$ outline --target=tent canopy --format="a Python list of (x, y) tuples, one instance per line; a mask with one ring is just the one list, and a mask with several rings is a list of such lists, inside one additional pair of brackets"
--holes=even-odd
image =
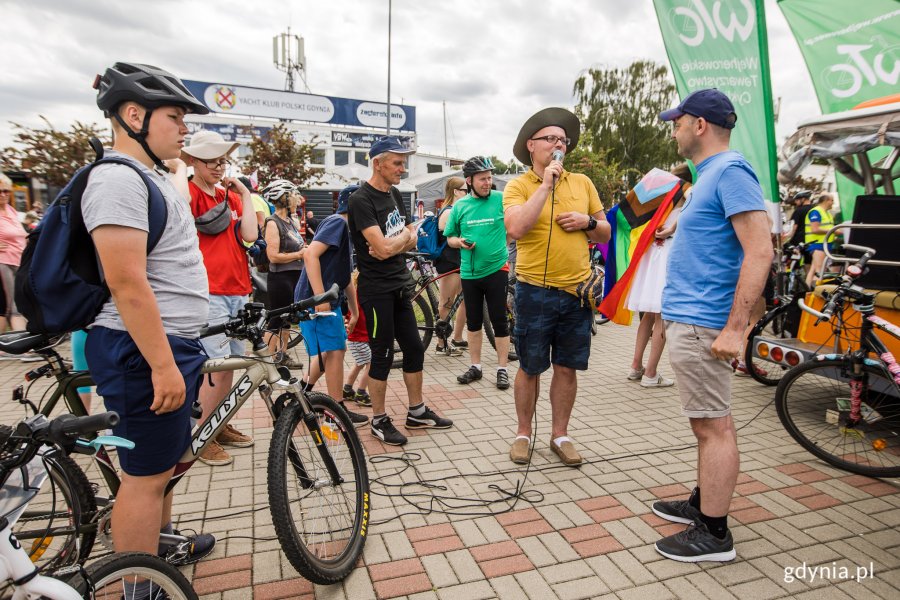
[[(884, 186), (886, 193), (894, 194), (893, 180), (900, 177), (900, 172), (893, 170), (900, 155), (900, 102), (846, 111), (808, 120), (800, 123), (796, 132), (787, 140), (782, 148), (786, 163), (778, 170), (779, 183), (788, 183), (794, 180), (814, 158), (827, 159), (835, 166), (836, 170), (852, 181), (865, 187), (868, 194), (875, 193), (876, 188)], [(891, 147), (889, 154), (875, 165), (870, 162), (865, 152), (882, 146)], [(843, 158), (856, 155), (858, 168)]]

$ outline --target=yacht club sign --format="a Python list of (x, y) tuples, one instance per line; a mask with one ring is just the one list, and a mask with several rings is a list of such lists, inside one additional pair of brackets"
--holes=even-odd
[[(387, 105), (383, 103), (252, 87), (221, 83), (183, 80), (188, 89), (214, 113), (261, 117), (352, 126), (387, 127)], [(402, 131), (415, 131), (415, 107), (402, 105), (391, 105), (390, 128)]]

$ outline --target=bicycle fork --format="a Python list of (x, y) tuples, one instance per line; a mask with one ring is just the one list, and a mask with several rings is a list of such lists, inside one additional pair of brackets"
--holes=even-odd
[[(313, 440), (325, 466), (333, 485), (338, 485), (344, 482), (339, 472), (325, 440), (329, 435), (334, 436), (335, 432), (324, 433), (318, 420), (317, 416), (311, 407), (298, 380), (292, 377), (291, 384), (292, 392), (281, 395), (273, 404), (273, 417), (280, 418), (286, 401), (296, 401), (302, 413), (302, 419)], [(288, 441), (287, 455), (292, 467), (303, 489), (309, 489), (317, 485), (317, 481), (310, 476), (304, 465), (299, 452), (293, 439)]]

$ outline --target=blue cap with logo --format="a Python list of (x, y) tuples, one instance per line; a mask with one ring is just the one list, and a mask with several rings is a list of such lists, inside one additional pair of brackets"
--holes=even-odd
[(391, 136), (384, 136), (377, 139), (372, 145), (369, 152), (370, 159), (375, 157), (383, 153), (388, 152), (399, 154), (410, 154), (415, 153), (415, 150), (404, 146), (397, 137)]
[(351, 184), (341, 190), (338, 196), (337, 214), (346, 214), (349, 210), (349, 197), (360, 188), (360, 184)]
[(664, 111), (658, 117), (664, 121), (672, 121), (686, 114), (703, 118), (707, 121), (726, 129), (734, 129), (737, 120), (737, 116), (733, 104), (725, 94), (716, 88), (698, 90), (691, 93), (675, 108)]

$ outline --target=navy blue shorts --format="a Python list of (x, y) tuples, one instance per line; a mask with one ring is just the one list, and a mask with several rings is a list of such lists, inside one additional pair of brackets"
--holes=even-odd
[(520, 368), (529, 375), (538, 375), (548, 369), (551, 363), (578, 370), (587, 370), (590, 352), (591, 338), (590, 329), (592, 314), (590, 308), (583, 307), (575, 296), (561, 290), (540, 288), (520, 281), (516, 285), (516, 315), (515, 330)]
[(197, 399), (201, 380), (201, 368), (207, 357), (199, 341), (168, 335), (168, 341), (179, 369), (184, 377), (186, 388), (186, 400), (180, 409), (159, 416), (150, 411), (154, 395), (150, 367), (127, 332), (100, 327), (89, 330), (85, 351), (91, 375), (97, 386), (97, 391), (103, 398), (107, 410), (116, 411), (120, 417), (120, 422), (113, 430), (114, 434), (135, 442), (134, 450), (118, 449), (119, 464), (125, 473), (136, 476), (147, 476), (162, 473), (176, 465), (190, 443), (191, 433), (191, 407)]

